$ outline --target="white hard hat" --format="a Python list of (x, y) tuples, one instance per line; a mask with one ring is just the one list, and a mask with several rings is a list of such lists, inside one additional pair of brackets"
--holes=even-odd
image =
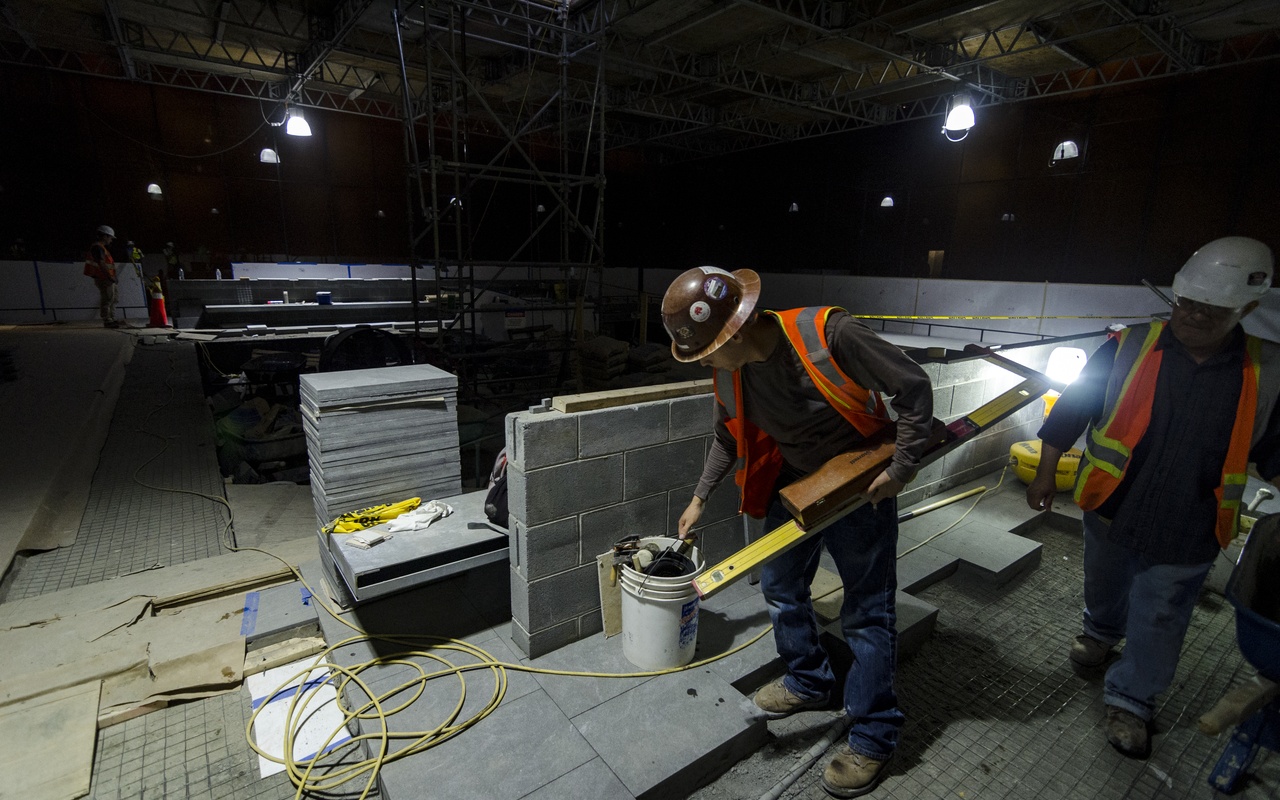
[(113, 237), (115, 237), (114, 229), (110, 226), (102, 225), (97, 228), (98, 233), (107, 235)]
[(1258, 240), (1246, 237), (1232, 236), (1214, 240), (1197, 250), (1188, 260), (1174, 277), (1172, 289), (1175, 295), (1206, 304), (1226, 308), (1239, 308), (1265, 295), (1271, 285), (1273, 270), (1273, 258), (1270, 248)]

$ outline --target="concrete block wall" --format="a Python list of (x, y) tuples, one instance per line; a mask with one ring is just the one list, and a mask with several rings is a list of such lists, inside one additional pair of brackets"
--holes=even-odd
[[(595, 558), (625, 535), (672, 536), (701, 474), (712, 431), (713, 397), (707, 394), (569, 414), (553, 411), (510, 414), (506, 421), (511, 549), (510, 573), (514, 640), (533, 658), (602, 630)], [(742, 523), (737, 514), (739, 494), (732, 480), (725, 480), (712, 494), (699, 524), (699, 546), (707, 563), (716, 563), (744, 546)]]
[[(512, 542), (510, 572), (514, 640), (533, 658), (601, 631), (595, 557), (628, 533), (671, 536), (698, 480), (711, 439), (714, 399), (708, 394), (570, 414), (553, 411), (528, 411), (507, 416), (506, 427)], [(902, 509), (1005, 466), (1012, 443), (1034, 438), (1043, 418), (1043, 402), (1038, 400), (923, 470), (898, 499)], [(980, 359), (923, 365), (934, 384), (934, 415), (948, 423), (967, 414), (1021, 381), (1017, 375)], [(737, 514), (738, 488), (727, 478), (712, 495), (700, 523), (700, 546), (707, 564), (717, 563), (744, 546), (743, 522)], [(1054, 344), (1003, 349), (1007, 358), (1043, 371)], [(1102, 342), (1102, 335), (1069, 342), (1089, 353)]]
[[(1009, 462), (1009, 448), (1013, 443), (1035, 438), (1043, 420), (1044, 402), (1037, 400), (922, 470), (899, 497), (899, 508), (906, 508), (949, 489), (999, 469)], [(1020, 377), (981, 358), (945, 363), (930, 363), (923, 365), (934, 386), (934, 415), (946, 424), (975, 410), (1021, 381)], [(1007, 358), (1039, 371), (1046, 369), (1050, 352), (1065, 343), (1006, 347), (999, 352)], [(1103, 334), (1066, 341), (1065, 346), (1078, 347), (1090, 354), (1106, 339)], [(1005, 477), (1006, 481), (1017, 480), (1010, 472)]]

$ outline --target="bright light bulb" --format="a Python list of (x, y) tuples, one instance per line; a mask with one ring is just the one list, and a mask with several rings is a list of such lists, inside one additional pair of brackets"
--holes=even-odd
[(293, 136), (308, 137), (312, 135), (310, 127), (300, 109), (292, 108), (289, 112), (288, 120), (286, 124), (286, 133)]
[(1088, 357), (1083, 349), (1072, 347), (1058, 347), (1051, 352), (1045, 374), (1051, 379), (1068, 385), (1077, 378), (1085, 365)]

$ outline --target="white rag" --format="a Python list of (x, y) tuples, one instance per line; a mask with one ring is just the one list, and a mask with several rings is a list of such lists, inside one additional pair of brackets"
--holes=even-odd
[(426, 503), (414, 510), (400, 515), (388, 522), (386, 530), (390, 532), (412, 531), (425, 529), (435, 522), (452, 514), (453, 510), (451, 506), (445, 503), (433, 500)]

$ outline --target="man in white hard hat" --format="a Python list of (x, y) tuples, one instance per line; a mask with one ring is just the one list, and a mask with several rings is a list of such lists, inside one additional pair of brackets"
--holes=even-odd
[[(896, 446), (892, 464), (873, 480), (866, 493), (870, 502), (762, 567), (761, 586), (774, 628), (775, 646), (788, 667), (786, 676), (758, 690), (754, 703), (773, 718), (830, 706), (837, 679), (821, 642), (810, 590), (824, 545), (832, 556), (843, 580), (842, 630), (853, 655), (842, 704), (852, 723), (846, 741), (825, 769), (822, 782), (827, 793), (844, 799), (869, 793), (880, 783), (897, 745), (903, 720), (894, 689), (896, 649), (895, 609), (897, 520), (896, 495), (914, 475), (932, 426), (932, 387), (924, 371), (900, 350), (836, 307), (756, 312), (761, 283), (755, 271), (697, 267), (678, 276), (663, 297), (662, 314), (676, 360), (714, 367), (715, 433), (699, 484), (677, 524), (680, 538), (691, 536), (711, 489), (735, 469), (743, 513), (766, 519), (767, 531), (790, 521), (776, 491), (872, 437), (893, 436)], [(897, 421), (891, 421), (879, 392), (891, 395)]]
[(113, 259), (108, 248), (115, 237), (113, 227), (102, 225), (97, 228), (97, 238), (90, 247), (84, 265), (84, 274), (92, 278), (99, 292), (99, 310), (104, 326), (111, 328), (119, 327), (120, 323), (115, 318), (115, 309), (118, 298), (118, 281)]
[(1239, 322), (1256, 308), (1272, 283), (1273, 257), (1266, 244), (1246, 237), (1228, 237), (1212, 241), (1194, 253), (1173, 279), (1175, 302), (1169, 322), (1157, 321), (1124, 329), (1095, 351), (1078, 379), (1061, 395), (1041, 430), (1042, 458), (1026, 494), (1030, 508), (1049, 510), (1053, 500), (1056, 468), (1060, 457), (1088, 427), (1085, 452), (1077, 476), (1074, 499), (1084, 512), (1084, 632), (1070, 645), (1069, 660), (1081, 670), (1094, 674), (1112, 657), (1112, 649), (1123, 639), (1125, 647), (1105, 672), (1106, 737), (1118, 751), (1142, 759), (1150, 754), (1150, 726), (1158, 696), (1170, 686), (1198, 593), (1219, 552), (1235, 537), (1248, 463), (1254, 462), (1261, 477), (1274, 483), (1280, 474), (1280, 345), (1245, 334)]

